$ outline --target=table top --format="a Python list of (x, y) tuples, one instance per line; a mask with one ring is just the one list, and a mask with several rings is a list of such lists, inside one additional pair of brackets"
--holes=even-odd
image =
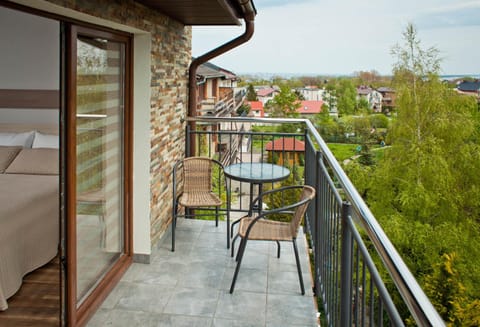
[(255, 183), (258, 184), (268, 182), (273, 182), (282, 180), (287, 178), (290, 174), (290, 170), (285, 167), (273, 164), (267, 163), (257, 163), (245, 162), (243, 163), (234, 164), (227, 166), (224, 170), (226, 176), (232, 179), (243, 182)]

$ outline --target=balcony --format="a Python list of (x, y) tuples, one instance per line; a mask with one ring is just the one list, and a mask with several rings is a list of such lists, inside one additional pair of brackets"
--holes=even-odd
[[(320, 311), (320, 324), (331, 326), (404, 326), (407, 319), (413, 319), (419, 326), (446, 326), (443, 322), (368, 208), (310, 121), (303, 119), (215, 118), (188, 118), (190, 123), (186, 131), (186, 153), (214, 157), (226, 165), (237, 162), (271, 161), (288, 166), (294, 174), (286, 182), (296, 184), (306, 183), (316, 188), (317, 196), (308, 209), (299, 243), (301, 249), (302, 267), (307, 292), (305, 296), (300, 295), (292, 251), (289, 246), (282, 246), (281, 260), (275, 257), (275, 244), (249, 242), (234, 294), (227, 293), (235, 263), (225, 245), (225, 223), (215, 228), (213, 221), (183, 220), (177, 228), (177, 250), (173, 253), (169, 251), (169, 229), (153, 253), (151, 265), (134, 264), (88, 325), (101, 326), (111, 322), (114, 326), (159, 324), (163, 325), (240, 326), (316, 326), (316, 311)], [(231, 217), (241, 217), (248, 209), (249, 185), (232, 183)], [(272, 125), (271, 132), (258, 132), (252, 127), (257, 124)], [(286, 146), (266, 148), (270, 142), (277, 144), (278, 140)], [(272, 127), (280, 125), (289, 132), (279, 132)], [(287, 139), (293, 139), (293, 148), (287, 148)]]
[(216, 97), (212, 97), (201, 100), (198, 107), (197, 114), (198, 116), (221, 117), (229, 116), (238, 109), (238, 108), (243, 102), (245, 98), (245, 92), (242, 90), (236, 92), (230, 88), (220, 88), (220, 92), (221, 96), (217, 99)]

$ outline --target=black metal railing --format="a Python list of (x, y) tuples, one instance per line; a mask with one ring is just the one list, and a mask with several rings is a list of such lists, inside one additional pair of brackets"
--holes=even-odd
[[(317, 194), (315, 201), (309, 206), (305, 221), (305, 228), (311, 249), (313, 270), (315, 282), (314, 291), (321, 309), (322, 319), (328, 326), (404, 326), (409, 319), (420, 326), (446, 326), (443, 321), (353, 185), (310, 121), (305, 119), (231, 118), (188, 118), (188, 122), (195, 122), (196, 129), (187, 128), (186, 143), (186, 153), (215, 157), (225, 165), (241, 161), (268, 161), (288, 166), (295, 174), (287, 183), (305, 183), (316, 188)], [(240, 183), (232, 186), (231, 211), (248, 211), (248, 206), (241, 201), (249, 188)], [(273, 128), (269, 131), (256, 131), (254, 126), (277, 126), (282, 123), (283, 129), (295, 132), (278, 132)], [(277, 141), (284, 145), (270, 150), (268, 144)], [(191, 151), (191, 140), (195, 141), (195, 152)]]

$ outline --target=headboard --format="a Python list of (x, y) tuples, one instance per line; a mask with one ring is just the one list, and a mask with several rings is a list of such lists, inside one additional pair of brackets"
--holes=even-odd
[(58, 135), (59, 133), (59, 127), (55, 125), (51, 124), (4, 124), (0, 123), (0, 132), (24, 132), (33, 131), (35, 130), (42, 133), (47, 134), (53, 134)]

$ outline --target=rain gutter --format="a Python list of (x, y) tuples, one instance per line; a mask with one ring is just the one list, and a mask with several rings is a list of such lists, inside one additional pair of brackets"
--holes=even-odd
[[(245, 22), (245, 30), (243, 34), (229, 41), (194, 59), (191, 63), (189, 69), (189, 86), (188, 109), (188, 117), (196, 117), (197, 105), (196, 74), (198, 67), (202, 64), (247, 42), (252, 36), (254, 32), (254, 20), (256, 13), (252, 0), (238, 0), (238, 5), (241, 9), (243, 13), (243, 18)], [(194, 155), (195, 147), (195, 139), (192, 134), (190, 141), (191, 146), (188, 153), (185, 155)], [(188, 122), (191, 131), (196, 128), (196, 124), (193, 120)], [(230, 6), (227, 2), (227, 0), (223, 0), (226, 6)]]

